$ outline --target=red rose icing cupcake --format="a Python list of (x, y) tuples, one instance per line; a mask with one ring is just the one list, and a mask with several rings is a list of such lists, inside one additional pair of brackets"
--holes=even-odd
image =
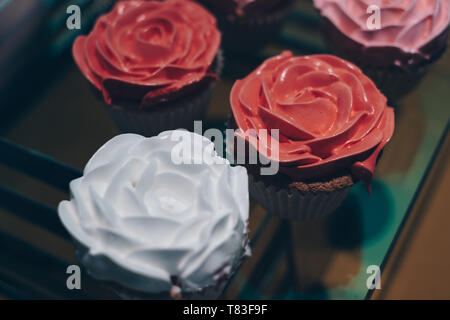
[[(266, 158), (279, 163), (279, 173), (273, 176), (261, 176), (258, 170), (250, 170), (252, 183), (250, 188), (252, 196), (273, 213), (286, 217), (315, 217), (325, 215), (333, 210), (341, 203), (351, 186), (358, 180), (362, 180), (370, 191), (370, 185), (379, 153), (389, 141), (394, 131), (394, 110), (386, 105), (387, 101), (371, 80), (354, 65), (337, 57), (329, 55), (318, 55), (295, 57), (288, 50), (267, 60), (253, 72), (243, 79), (236, 81), (231, 92), (230, 101), (236, 127), (242, 130), (235, 134), (243, 139)], [(252, 129), (258, 134), (258, 129), (279, 130), (278, 154), (272, 151), (270, 145), (261, 149), (259, 139), (251, 139), (245, 133)]]
[[(114, 118), (124, 130), (143, 134), (155, 131), (177, 128), (172, 126), (182, 126), (203, 114), (209, 97), (211, 83), (218, 78), (220, 59), (219, 49), (221, 40), (221, 35), (217, 28), (216, 20), (208, 11), (196, 3), (185, 0), (168, 0), (164, 1), (119, 1), (112, 10), (98, 19), (92, 31), (86, 36), (81, 36), (76, 39), (73, 46), (73, 56), (82, 73), (102, 96)], [(166, 125), (160, 129), (161, 122)]]
[[(323, 17), (323, 29), (331, 50), (340, 56), (357, 64), (369, 75), (389, 98), (398, 99), (412, 89), (420, 80), (427, 70), (445, 51), (448, 37), (450, 18), (450, 1), (446, 0), (394, 0), (390, 1), (378, 0), (314, 0), (314, 4)], [(379, 26), (374, 24), (375, 20), (377, 7), (379, 11)]]

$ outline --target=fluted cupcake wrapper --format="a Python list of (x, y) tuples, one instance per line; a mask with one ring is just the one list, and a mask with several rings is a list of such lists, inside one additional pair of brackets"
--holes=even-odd
[(414, 89), (421, 81), (433, 64), (431, 63), (418, 69), (413, 72), (404, 72), (387, 68), (378, 68), (362, 65), (361, 66), (363, 72), (373, 80), (379, 90), (388, 98), (389, 102), (395, 103)]
[(182, 128), (192, 130), (193, 126), (195, 120), (201, 120), (204, 116), (211, 94), (212, 86), (208, 86), (194, 97), (189, 99), (185, 98), (178, 101), (165, 108), (153, 111), (148, 111), (136, 112), (120, 106), (105, 106), (108, 112), (115, 123), (119, 130), (125, 133), (133, 133), (140, 134), (147, 137), (158, 135), (160, 132)]
[(248, 254), (249, 250), (248, 242), (242, 250), (240, 258), (236, 261), (229, 272), (221, 270), (222, 275), (218, 276), (215, 284), (210, 286), (205, 287), (193, 292), (184, 292), (181, 290), (178, 298), (174, 297), (174, 292), (150, 293), (146, 293), (127, 288), (122, 285), (108, 281), (102, 281), (104, 286), (108, 289), (113, 291), (119, 298), (126, 300), (170, 300), (174, 299), (191, 300), (216, 300), (223, 294), (226, 287), (234, 275), (239, 269)]
[[(136, 292), (115, 284), (107, 284), (104, 286), (115, 292), (121, 299), (126, 300), (167, 300), (172, 299), (170, 292), (163, 293), (159, 294), (148, 294)], [(206, 287), (196, 292), (185, 293), (181, 293), (181, 299), (188, 300), (216, 300), (220, 297), (223, 292), (228, 280), (219, 283), (215, 286)]]
[[(136, 133), (148, 137), (157, 135), (161, 132), (168, 130), (174, 130), (183, 128), (192, 131), (194, 127), (194, 121), (203, 119), (215, 84), (213, 83), (200, 89), (188, 96), (180, 98), (172, 102), (166, 102), (164, 106), (156, 106), (155, 110), (135, 110), (119, 105), (105, 106), (112, 119), (120, 131), (126, 133)], [(222, 51), (220, 50), (217, 55), (216, 61), (215, 72), (219, 76), (223, 69), (224, 60)]]
[[(105, 287), (111, 290), (119, 297), (124, 300), (171, 300), (176, 298), (171, 296), (171, 292), (165, 292), (157, 294), (152, 294), (135, 291), (114, 283), (105, 283)], [(225, 287), (228, 282), (228, 278), (219, 280), (216, 285), (206, 287), (199, 290), (195, 292), (191, 292), (187, 293), (180, 292), (180, 299), (187, 300), (216, 300), (220, 297), (223, 292)]]
[[(398, 68), (374, 66), (367, 63), (362, 59), (354, 61), (352, 62), (359, 66), (364, 73), (366, 75), (374, 82), (377, 87), (388, 99), (390, 103), (394, 103), (398, 101), (413, 90), (421, 81), (426, 74), (432, 67), (437, 60), (430, 61), (429, 63), (416, 68), (414, 70), (408, 71), (402, 70)], [(346, 55), (346, 53), (335, 48), (331, 50), (337, 55), (349, 61), (352, 61), (352, 57)]]
[(280, 9), (261, 17), (251, 18), (238, 18), (231, 20), (219, 17), (219, 27), (223, 33), (223, 46), (225, 51), (238, 52), (245, 52), (257, 50), (276, 38), (280, 32), (283, 24), (292, 8), (292, 4), (289, 3)]
[(338, 208), (342, 203), (350, 191), (350, 187), (345, 188), (329, 192), (303, 193), (297, 190), (279, 189), (272, 185), (266, 185), (263, 181), (255, 179), (250, 173), (249, 178), (249, 193), (260, 205), (270, 213), (285, 219), (308, 220), (322, 219)]
[[(374, 64), (374, 61), (378, 62), (382, 55), (375, 55), (372, 53), (369, 57), (364, 51), (361, 45), (351, 39), (340, 31), (331, 21), (326, 18), (322, 17), (321, 24), (321, 29), (329, 50), (334, 54), (357, 65), (367, 76), (373, 80), (377, 87), (388, 99), (390, 103), (395, 103), (413, 90), (431, 68), (442, 56), (446, 50), (446, 44), (450, 28), (445, 29), (434, 41), (439, 49), (428, 59), (419, 64), (415, 64), (407, 69), (403, 69), (394, 65), (390, 65), (383, 66), (378, 63)], [(405, 60), (408, 54), (401, 54), (399, 49), (397, 53), (399, 59)], [(387, 55), (392, 54), (388, 51)]]
[(389, 67), (373, 66), (361, 60), (354, 60), (353, 57), (348, 55), (343, 51), (335, 47), (331, 49), (332, 53), (344, 59), (352, 62), (361, 68), (364, 74), (368, 76), (375, 84), (380, 91), (388, 98), (389, 102), (396, 102), (412, 91), (419, 83), (433, 65), (434, 65), (435, 60), (412, 71), (406, 71)]

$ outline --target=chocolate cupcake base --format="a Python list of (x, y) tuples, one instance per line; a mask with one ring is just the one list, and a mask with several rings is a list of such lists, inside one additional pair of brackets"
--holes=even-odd
[(432, 65), (430, 65), (419, 68), (413, 72), (409, 72), (390, 68), (382, 68), (366, 66), (361, 66), (364, 73), (373, 80), (377, 87), (388, 99), (391, 104), (395, 106), (397, 101), (398, 101), (417, 87)]
[(111, 282), (105, 282), (104, 286), (108, 289), (113, 291), (117, 296), (124, 300), (217, 300), (222, 295), (230, 277), (225, 271), (217, 280), (216, 284), (206, 287), (194, 292), (183, 292), (182, 289), (174, 285), (170, 291), (171, 292), (155, 293), (156, 294), (142, 292), (127, 288), (121, 285)]
[(222, 45), (225, 51), (225, 54), (232, 53), (249, 53), (257, 51), (261, 49), (267, 44), (277, 38), (280, 33), (285, 20), (292, 8), (292, 4), (289, 2), (272, 13), (263, 16), (251, 17), (238, 17), (230, 18), (218, 16), (218, 20), (219, 28), (222, 32), (223, 36), (222, 41)]
[(410, 92), (416, 87), (438, 59), (443, 55), (446, 49), (448, 36), (450, 28), (448, 28), (427, 45), (421, 49), (428, 54), (412, 53), (407, 53), (395, 47), (373, 47), (367, 48), (343, 34), (329, 19), (322, 17), (321, 28), (329, 49), (332, 53), (357, 65), (368, 76), (373, 80), (379, 90), (387, 97), (391, 104), (394, 104)]
[(120, 131), (124, 133), (136, 133), (148, 137), (157, 135), (163, 131), (183, 128), (192, 131), (194, 125), (194, 121), (203, 119), (209, 102), (213, 86), (209, 85), (189, 97), (181, 98), (174, 102), (165, 103), (150, 110), (136, 110), (118, 105), (106, 106), (106, 109)]
[[(203, 119), (205, 115), (215, 83), (208, 83), (200, 86), (188, 94), (171, 101), (164, 102), (146, 109), (141, 109), (138, 102), (113, 103), (112, 105), (105, 105), (107, 111), (119, 130), (124, 133), (136, 133), (148, 137), (155, 136), (164, 131), (179, 129), (186, 129), (193, 132), (194, 125), (194, 121)], [(223, 51), (219, 50), (211, 68), (218, 78), (222, 72), (224, 63)]]
[(308, 184), (300, 183), (300, 185), (293, 184), (283, 187), (271, 183), (269, 176), (266, 180), (249, 173), (249, 193), (260, 205), (270, 213), (283, 219), (311, 220), (322, 219), (337, 209), (345, 199), (348, 194), (353, 183), (351, 177), (345, 176), (337, 178), (325, 183), (315, 183), (313, 188), (308, 187)]

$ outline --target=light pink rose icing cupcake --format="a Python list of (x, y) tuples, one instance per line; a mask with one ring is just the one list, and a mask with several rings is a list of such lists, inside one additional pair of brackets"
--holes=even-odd
[[(399, 66), (405, 62), (410, 65), (417, 63), (441, 53), (446, 43), (450, 18), (450, 0), (314, 0), (315, 7), (320, 11), (322, 16), (329, 20), (342, 34), (366, 48), (390, 48), (392, 53), (383, 59), (377, 56), (379, 63), (384, 65), (393, 61)], [(372, 6), (377, 6), (380, 10), (380, 28), (374, 28), (367, 22), (375, 12), (367, 9)], [(402, 53), (408, 55), (407, 59), (399, 59), (398, 54), (394, 49), (399, 49)]]

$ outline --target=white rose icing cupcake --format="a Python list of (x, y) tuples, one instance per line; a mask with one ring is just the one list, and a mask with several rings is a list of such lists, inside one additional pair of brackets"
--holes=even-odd
[[(79, 260), (94, 278), (108, 281), (125, 297), (182, 298), (217, 298), (222, 292), (227, 281), (249, 252), (247, 226), (249, 206), (248, 185), (246, 169), (240, 166), (231, 167), (228, 161), (218, 156), (211, 141), (199, 135), (182, 130), (164, 132), (155, 137), (147, 138), (133, 134), (119, 135), (109, 141), (97, 151), (87, 164), (82, 177), (71, 182), (71, 201), (61, 201), (58, 210), (60, 219), (77, 244)], [(180, 150), (193, 150), (182, 155), (185, 162), (179, 165)]]

